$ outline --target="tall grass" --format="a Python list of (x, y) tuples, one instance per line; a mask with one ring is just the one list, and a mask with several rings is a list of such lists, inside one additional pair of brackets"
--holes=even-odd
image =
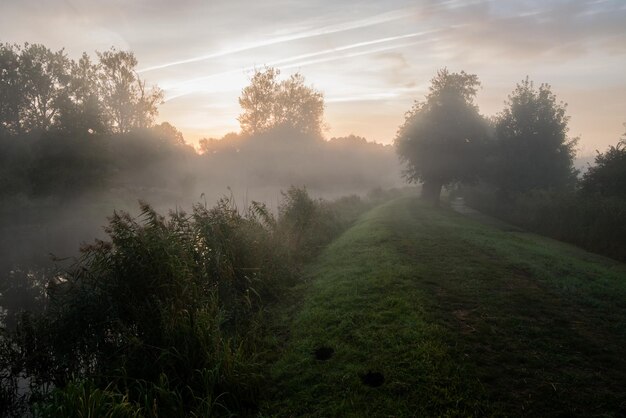
[(141, 215), (134, 219), (126, 213), (114, 213), (106, 229), (108, 239), (83, 246), (80, 260), (73, 266), (50, 280), (47, 286), (47, 306), (42, 314), (23, 315), (14, 332), (5, 334), (0, 345), (5, 354), (0, 369), (6, 372), (2, 380), (7, 405), (15, 407), (15, 382), (22, 376), (28, 376), (31, 388), (29, 403), (37, 405), (34, 411), (43, 416), (214, 416), (245, 415), (255, 411), (263, 381), (259, 357), (265, 347), (264, 313), (268, 305), (280, 300), (283, 290), (296, 281), (300, 266), (377, 200), (351, 197), (333, 203), (312, 199), (304, 189), (292, 188), (285, 192), (277, 216), (272, 215), (263, 204), (254, 203), (241, 214), (230, 199), (223, 199), (211, 208), (197, 204), (191, 213), (173, 212), (163, 217), (145, 203), (140, 203)]

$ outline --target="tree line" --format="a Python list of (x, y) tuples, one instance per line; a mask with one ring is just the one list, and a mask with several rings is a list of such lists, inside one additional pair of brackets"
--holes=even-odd
[(461, 189), (468, 202), (478, 208), (521, 226), (619, 258), (626, 258), (626, 226), (623, 221), (623, 214), (626, 209), (626, 136), (604, 153), (598, 152), (595, 162), (582, 176), (573, 166), (578, 138), (569, 137), (567, 105), (559, 101), (548, 84), (536, 85), (527, 78), (520, 82), (509, 96), (502, 111), (490, 119), (481, 115), (475, 99), (480, 83), (476, 75), (463, 72), (455, 73), (442, 69), (432, 80), (429, 92), (423, 101), (417, 101), (407, 113), (395, 139), (396, 149), (405, 164), (405, 178), (411, 182), (423, 182), (422, 197), (438, 205), (442, 188)]
[(406, 164), (405, 177), (410, 181), (420, 181), (424, 183), (423, 196), (438, 203), (442, 187), (457, 184), (473, 184), (480, 180), (492, 183), (503, 197), (516, 193), (540, 188), (544, 189), (569, 187), (575, 182), (576, 174), (573, 164), (577, 139), (568, 137), (566, 105), (558, 101), (548, 84), (541, 84), (538, 88), (527, 78), (517, 85), (509, 97), (504, 110), (493, 118), (488, 118), (481, 115), (474, 101), (480, 84), (477, 76), (463, 72), (453, 73), (444, 68), (438, 72), (424, 101), (416, 102), (407, 114), (404, 124), (400, 127), (395, 142), (399, 155)]
[(63, 50), (53, 51), (41, 44), (27, 44), (22, 45), (0, 44), (0, 133), (21, 134), (36, 131), (58, 130), (67, 132), (92, 133), (127, 133), (134, 129), (149, 127), (153, 122), (163, 98), (163, 92), (156, 86), (148, 87), (136, 72), (137, 60), (133, 53), (112, 48), (106, 51), (96, 53), (98, 59), (94, 63), (86, 52), (77, 60), (70, 59)]

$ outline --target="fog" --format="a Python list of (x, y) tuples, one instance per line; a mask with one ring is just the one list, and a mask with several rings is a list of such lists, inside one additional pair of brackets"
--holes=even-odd
[(270, 68), (258, 71), (241, 92), (241, 131), (218, 138), (202, 139), (199, 148), (190, 145), (172, 123), (155, 121), (164, 93), (156, 86), (147, 86), (136, 71), (138, 62), (132, 53), (113, 49), (95, 54), (97, 59), (85, 54), (78, 60), (69, 59), (63, 51), (53, 51), (42, 45), (1, 45), (3, 64), (7, 70), (3, 93), (6, 98), (0, 113), (1, 168), (0, 241), (2, 274), (18, 266), (50, 266), (54, 260), (76, 256), (81, 244), (103, 236), (102, 227), (115, 210), (137, 214), (139, 201), (145, 201), (160, 212), (189, 211), (196, 202), (210, 206), (226, 195), (242, 212), (254, 201), (263, 202), (275, 213), (283, 191), (292, 186), (305, 187), (312, 196), (326, 199), (401, 186), (400, 165), (393, 147), (378, 144), (361, 137), (325, 138), (323, 93), (307, 85), (303, 76), (280, 77), (280, 71)]
[[(507, 381), (545, 380), (554, 346), (589, 345), (584, 334), (553, 333), (554, 315), (563, 316), (556, 325), (573, 331), (584, 310), (600, 300), (617, 309), (624, 286), (615, 284), (626, 259), (626, 137), (598, 153), (583, 173), (576, 157), (580, 138), (570, 134), (568, 109), (552, 86), (521, 75), (497, 114), (484, 115), (477, 103), (480, 75), (441, 67), (432, 77), (428, 91), (409, 106), (389, 146), (356, 134), (330, 138), (326, 115), (326, 95), (298, 72), (283, 75), (277, 67), (255, 68), (237, 98), (239, 129), (218, 138), (206, 137), (192, 144), (172, 121), (158, 119), (166, 91), (145, 81), (134, 53), (113, 48), (71, 59), (64, 51), (27, 43), (0, 45), (0, 416), (98, 416), (120, 411), (120, 416), (264, 416), (276, 408), (287, 416), (309, 416), (311, 411), (290, 388), (275, 389), (308, 368), (325, 375), (300, 381), (317, 409), (319, 391), (340, 383), (363, 400), (338, 399), (323, 416), (353, 415), (343, 408), (369, 404), (353, 416), (372, 415), (410, 399), (406, 415), (449, 416), (498, 415), (500, 400), (477, 396), (486, 405), (460, 402), (473, 396), (449, 388), (466, 388), (466, 374), (510, 358), (510, 347), (525, 349), (504, 369)], [(497, 378), (474, 377), (477, 388), (501, 391), (504, 398), (520, 388), (500, 388)], [(543, 396), (546, 387), (530, 382), (534, 395), (524, 388), (523, 399)], [(610, 344), (614, 362), (623, 361), (619, 341)], [(572, 249), (529, 232), (579, 246)], [(554, 400), (547, 398), (534, 406), (537, 412)], [(334, 372), (334, 383), (316, 385)], [(590, 375), (586, 357), (576, 361)], [(172, 71), (184, 61), (161, 65)], [(207, 114), (206, 127), (220, 122)], [(605, 317), (602, 307), (588, 318)], [(539, 330), (546, 344), (535, 344)], [(595, 282), (602, 275), (607, 287)]]
[[(103, 227), (115, 209), (137, 214), (139, 200), (147, 202), (163, 214), (171, 210), (189, 211), (194, 203), (212, 205), (224, 196), (231, 198), (242, 212), (253, 201), (264, 202), (275, 212), (282, 192), (293, 186), (305, 187), (313, 197), (331, 199), (354, 194), (364, 196), (373, 189), (387, 189), (402, 186), (399, 161), (392, 147), (369, 142), (358, 137), (324, 139), (308, 137), (292, 132), (272, 132), (256, 136), (231, 135), (212, 141), (200, 154), (187, 144), (156, 137), (151, 130), (140, 133), (97, 138), (106, 144), (98, 150), (102, 153), (87, 166), (69, 172), (65, 157), (57, 161), (47, 161), (46, 167), (37, 167), (38, 162), (33, 162), (27, 188), (37, 188), (36, 196), (21, 192), (3, 198), (0, 215), (0, 248), (3, 271), (18, 265), (49, 265), (53, 256), (60, 258), (75, 256), (81, 243), (103, 237)], [(46, 141), (55, 141), (45, 136), (30, 139), (35, 147)]]

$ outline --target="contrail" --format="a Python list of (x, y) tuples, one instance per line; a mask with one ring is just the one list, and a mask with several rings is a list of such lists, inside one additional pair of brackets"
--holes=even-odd
[(371, 54), (404, 47), (415, 45), (424, 42), (424, 40), (419, 41), (415, 41), (407, 43), (393, 45), (385, 47), (363, 51), (334, 57), (323, 58), (300, 62), (285, 66), (281, 67), (283, 69), (295, 68), (320, 63), (327, 62)]
[(272, 62), (267, 65), (271, 66), (282, 64), (287, 62), (296, 61), (302, 59), (310, 58), (322, 55), (354, 49), (377, 44), (389, 42), (426, 35), (440, 31), (438, 30), (431, 31), (427, 31), (417, 32), (396, 36), (383, 38), (351, 44), (343, 46), (324, 50), (283, 59)]
[(234, 48), (213, 53), (157, 65), (145, 68), (138, 71), (140, 73), (206, 60), (233, 54), (244, 51), (277, 44), (297, 40), (336, 33), (362, 28), (401, 19), (409, 16), (412, 12), (406, 9), (403, 9), (360, 20), (333, 25), (328, 26), (299, 33), (279, 37)]
[(426, 84), (419, 84), (421, 85), (410, 87), (404, 87), (396, 88), (391, 90), (385, 89), (385, 91), (379, 92), (362, 94), (358, 95), (340, 96), (329, 97), (324, 99), (325, 103), (335, 103), (359, 101), (377, 101), (383, 99), (395, 98), (407, 93), (411, 93), (419, 91), (423, 91), (428, 88)]
[[(281, 67), (282, 69), (297, 68), (309, 65), (345, 59), (360, 56), (381, 52), (404, 47), (410, 46), (429, 41), (430, 40), (419, 40), (411, 42), (399, 44), (352, 53), (339, 56), (329, 57), (297, 62), (293, 64)], [(189, 89), (187, 90), (166, 98), (165, 102), (199, 91), (196, 89)], [(204, 80), (215, 77), (241, 72), (242, 70), (233, 70), (226, 72), (214, 74), (203, 78)], [(256, 67), (249, 67), (242, 71), (253, 70)], [(275, 64), (275, 62), (269, 64)]]
[[(389, 42), (432, 34), (442, 30), (432, 30), (430, 31), (426, 31), (418, 32), (366, 41), (323, 50), (295, 56), (273, 61), (265, 64), (268, 66), (275, 66), (295, 61), (348, 50)], [(250, 71), (255, 69), (254, 65), (243, 69), (231, 70), (223, 72), (195, 78), (183, 81), (170, 86), (168, 88), (175, 88), (184, 85), (206, 80), (220, 76), (242, 71), (245, 72)], [(292, 68), (290, 67), (282, 67), (285, 68)]]

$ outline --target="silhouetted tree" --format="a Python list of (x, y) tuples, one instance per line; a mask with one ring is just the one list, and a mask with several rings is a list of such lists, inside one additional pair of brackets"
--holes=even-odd
[(20, 114), (24, 101), (24, 97), (22, 93), (22, 85), (19, 70), (20, 64), (19, 47), (8, 44), (0, 44), (0, 134), (15, 134), (21, 131)]
[(321, 136), (323, 128), (324, 99), (322, 93), (306, 85), (304, 77), (299, 73), (294, 74), (286, 80), (278, 81), (280, 70), (270, 67), (262, 71), (256, 71), (249, 86), (244, 88), (239, 99), (239, 103), (243, 111), (238, 119), (241, 125), (242, 134), (259, 134), (278, 127), (286, 127), (308, 135)]
[(120, 51), (113, 48), (107, 51), (98, 53), (100, 68), (98, 79), (100, 84), (100, 94), (106, 114), (110, 121), (113, 131), (121, 133), (126, 133), (137, 128), (145, 128), (150, 126), (158, 112), (157, 106), (162, 103), (163, 93), (157, 86), (147, 90), (145, 81), (141, 80), (135, 70), (137, 60), (132, 52)]
[(566, 104), (559, 102), (548, 84), (541, 84), (538, 90), (528, 78), (518, 84), (508, 99), (507, 106), (497, 117), (495, 126), (496, 136), (496, 152), (498, 160), (496, 164), (495, 175), (492, 180), (504, 196), (508, 196), (511, 192), (522, 192), (534, 189), (559, 189), (575, 183), (576, 173), (573, 163), (577, 138), (567, 138), (569, 116), (566, 115)]
[(59, 116), (62, 105), (67, 99), (67, 90), (70, 80), (70, 61), (62, 50), (53, 52), (41, 44), (27, 44), (22, 47), (11, 45), (4, 45), (0, 46), (0, 111), (0, 121), (4, 131), (13, 134), (25, 131), (40, 130), (47, 130), (54, 124)]
[(22, 117), (23, 123), (27, 130), (39, 129), (46, 130), (51, 126), (60, 113), (60, 108), (67, 95), (67, 88), (70, 81), (69, 66), (70, 62), (62, 50), (54, 52), (42, 45), (37, 44), (27, 45), (22, 51), (20, 58), (20, 68), (22, 87), (25, 98), (25, 106)]
[(77, 62), (72, 61), (71, 66), (71, 79), (68, 88), (68, 95), (67, 100), (62, 106), (59, 124), (59, 128), (67, 132), (84, 133), (105, 133), (110, 131), (109, 122), (105, 114), (104, 108), (98, 87), (100, 66), (92, 63), (90, 58), (85, 52)]
[(174, 126), (168, 122), (162, 122), (161, 124), (155, 125), (152, 129), (154, 133), (157, 137), (162, 139), (173, 144), (181, 145), (185, 145), (185, 141), (182, 133)]
[(598, 153), (595, 159), (595, 165), (590, 167), (583, 177), (581, 184), (583, 192), (590, 194), (598, 194), (607, 197), (617, 197), (626, 198), (626, 132), (623, 137), (616, 146), (610, 146), (608, 150), (604, 153)]
[(487, 132), (487, 123), (481, 116), (473, 101), (480, 83), (476, 75), (464, 73), (452, 73), (444, 68), (432, 79), (429, 93), (423, 102), (416, 102), (406, 115), (404, 124), (400, 127), (395, 140), (396, 149), (402, 161), (406, 163), (405, 177), (411, 182), (423, 182), (422, 197), (438, 204), (442, 187), (455, 182), (473, 182), (477, 177)]
[(243, 111), (238, 119), (240, 123), (242, 132), (252, 134), (259, 133), (268, 130), (273, 123), (273, 110), (276, 97), (279, 70), (270, 67), (263, 71), (256, 71), (254, 75), (251, 79), (250, 85), (244, 88), (239, 99), (239, 103)]

